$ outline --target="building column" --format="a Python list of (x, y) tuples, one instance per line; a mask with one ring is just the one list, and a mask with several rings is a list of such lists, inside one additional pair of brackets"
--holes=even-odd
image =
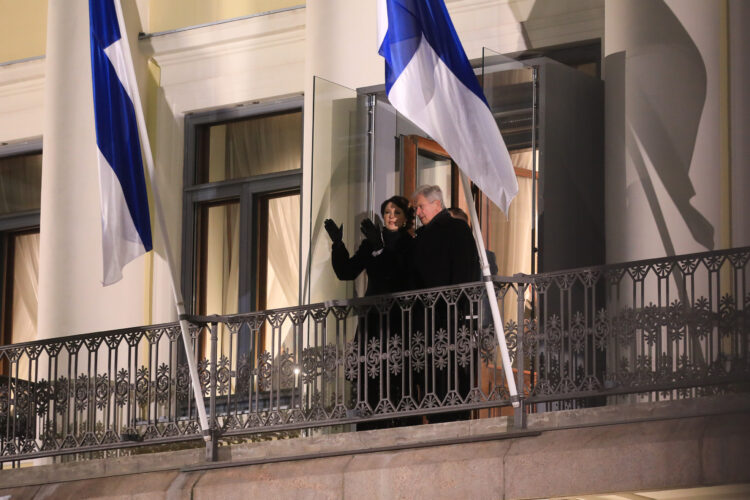
[(39, 300), (38, 322), (40, 339), (119, 328), (143, 324), (147, 285), (145, 263), (147, 258), (142, 257), (125, 267), (123, 281), (106, 288), (102, 287), (102, 254), (98, 173), (91, 82), (87, 2), (50, 2), (48, 8), (45, 101), (43, 126), (44, 144), (41, 213)]
[(721, 93), (722, 70), (721, 49), (722, 26), (718, 3), (698, 0), (606, 0), (605, 12), (604, 68), (606, 87), (605, 181), (607, 258), (609, 263), (716, 249), (733, 245), (730, 239), (722, 238), (722, 226), (727, 227), (731, 211), (722, 210), (722, 191), (727, 189), (724, 175), (732, 167), (728, 159), (722, 160)]

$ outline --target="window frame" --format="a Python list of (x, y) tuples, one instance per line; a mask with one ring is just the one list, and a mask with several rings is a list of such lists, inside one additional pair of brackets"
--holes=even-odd
[[(9, 243), (14, 235), (35, 231), (41, 232), (40, 217), (40, 209), (33, 209), (0, 215), (0, 345), (8, 345), (12, 343), (12, 332), (9, 332), (7, 327), (9, 320), (7, 306), (12, 293), (12, 287), (6, 282), (6, 278), (10, 275), (8, 257), (14, 252), (9, 247)], [(43, 154), (43, 145), (41, 137), (28, 141), (0, 146), (0, 159), (18, 156), (39, 154)]]
[[(259, 116), (298, 111), (302, 113), (302, 123), (304, 123), (303, 95), (287, 99), (188, 114), (185, 118), (185, 140), (183, 180), (183, 216), (181, 276), (183, 296), (188, 312), (193, 313), (198, 310), (199, 295), (196, 290), (198, 267), (198, 222), (200, 206), (207, 203), (235, 199), (240, 202), (240, 230), (239, 253), (246, 265), (239, 265), (238, 313), (254, 312), (257, 302), (258, 250), (252, 241), (257, 230), (256, 226), (257, 212), (256, 201), (259, 197), (270, 193), (294, 190), (300, 190), (300, 216), (303, 208), (302, 176), (304, 124), (300, 132), (300, 168), (276, 173), (258, 175), (245, 178), (198, 184), (197, 179), (199, 167), (198, 146), (198, 134), (202, 127)], [(301, 245), (299, 258), (301, 262)]]

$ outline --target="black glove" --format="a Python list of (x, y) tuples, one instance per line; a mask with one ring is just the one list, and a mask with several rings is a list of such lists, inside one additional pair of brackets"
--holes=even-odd
[(374, 251), (381, 250), (383, 246), (382, 236), (380, 231), (368, 217), (361, 222), (361, 231), (371, 245)]
[(326, 219), (324, 222), (324, 226), (329, 236), (334, 244), (342, 241), (343, 235), (343, 224), (339, 226), (331, 219)]

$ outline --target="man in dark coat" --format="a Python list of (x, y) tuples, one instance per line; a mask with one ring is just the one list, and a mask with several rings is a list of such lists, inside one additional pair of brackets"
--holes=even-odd
[(412, 284), (414, 288), (426, 288), (459, 284), (480, 280), (480, 263), (472, 233), (467, 224), (451, 216), (444, 206), (442, 192), (439, 186), (421, 186), (412, 197), (412, 203), (423, 226), (417, 229), (411, 264)]
[[(416, 234), (411, 261), (411, 280), (414, 288), (427, 288), (454, 285), (480, 280), (480, 262), (471, 230), (466, 223), (451, 216), (444, 206), (442, 192), (438, 186), (421, 186), (412, 197), (412, 203), (422, 224)], [(462, 362), (457, 356), (457, 330), (466, 324), (468, 301), (463, 296), (458, 303), (451, 304), (444, 298), (439, 298), (433, 303), (418, 307), (414, 312), (414, 328), (424, 335), (424, 345), (428, 346), (424, 372), (418, 368), (413, 372), (416, 392), (421, 400), (435, 398), (436, 405), (449, 406), (456, 402), (456, 397), (466, 402), (470, 389), (472, 363)], [(448, 415), (430, 415), (427, 420), (434, 422), (469, 418), (469, 411)], [(446, 348), (445, 344), (453, 345), (454, 349)]]

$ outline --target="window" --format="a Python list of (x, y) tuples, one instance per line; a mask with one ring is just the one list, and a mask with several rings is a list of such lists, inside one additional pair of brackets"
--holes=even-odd
[[(233, 314), (296, 305), (299, 300), (299, 266), (301, 210), (302, 114), (301, 99), (281, 104), (262, 105), (191, 115), (186, 119), (186, 156), (183, 255), (183, 291), (190, 311), (197, 314)], [(224, 355), (236, 349), (247, 353), (249, 336), (240, 334), (240, 345), (232, 346), (228, 332), (221, 332), (219, 349)]]
[[(42, 153), (38, 150), (42, 144), (38, 141), (10, 151), (4, 156), (0, 153), (0, 270), (2, 277), (2, 299), (0, 303), (0, 345), (25, 342), (36, 340), (37, 328), (39, 241), (39, 216), (41, 185)], [(0, 359), (0, 375), (9, 375), (8, 360)], [(22, 378), (25, 371), (23, 366), (16, 366)]]

